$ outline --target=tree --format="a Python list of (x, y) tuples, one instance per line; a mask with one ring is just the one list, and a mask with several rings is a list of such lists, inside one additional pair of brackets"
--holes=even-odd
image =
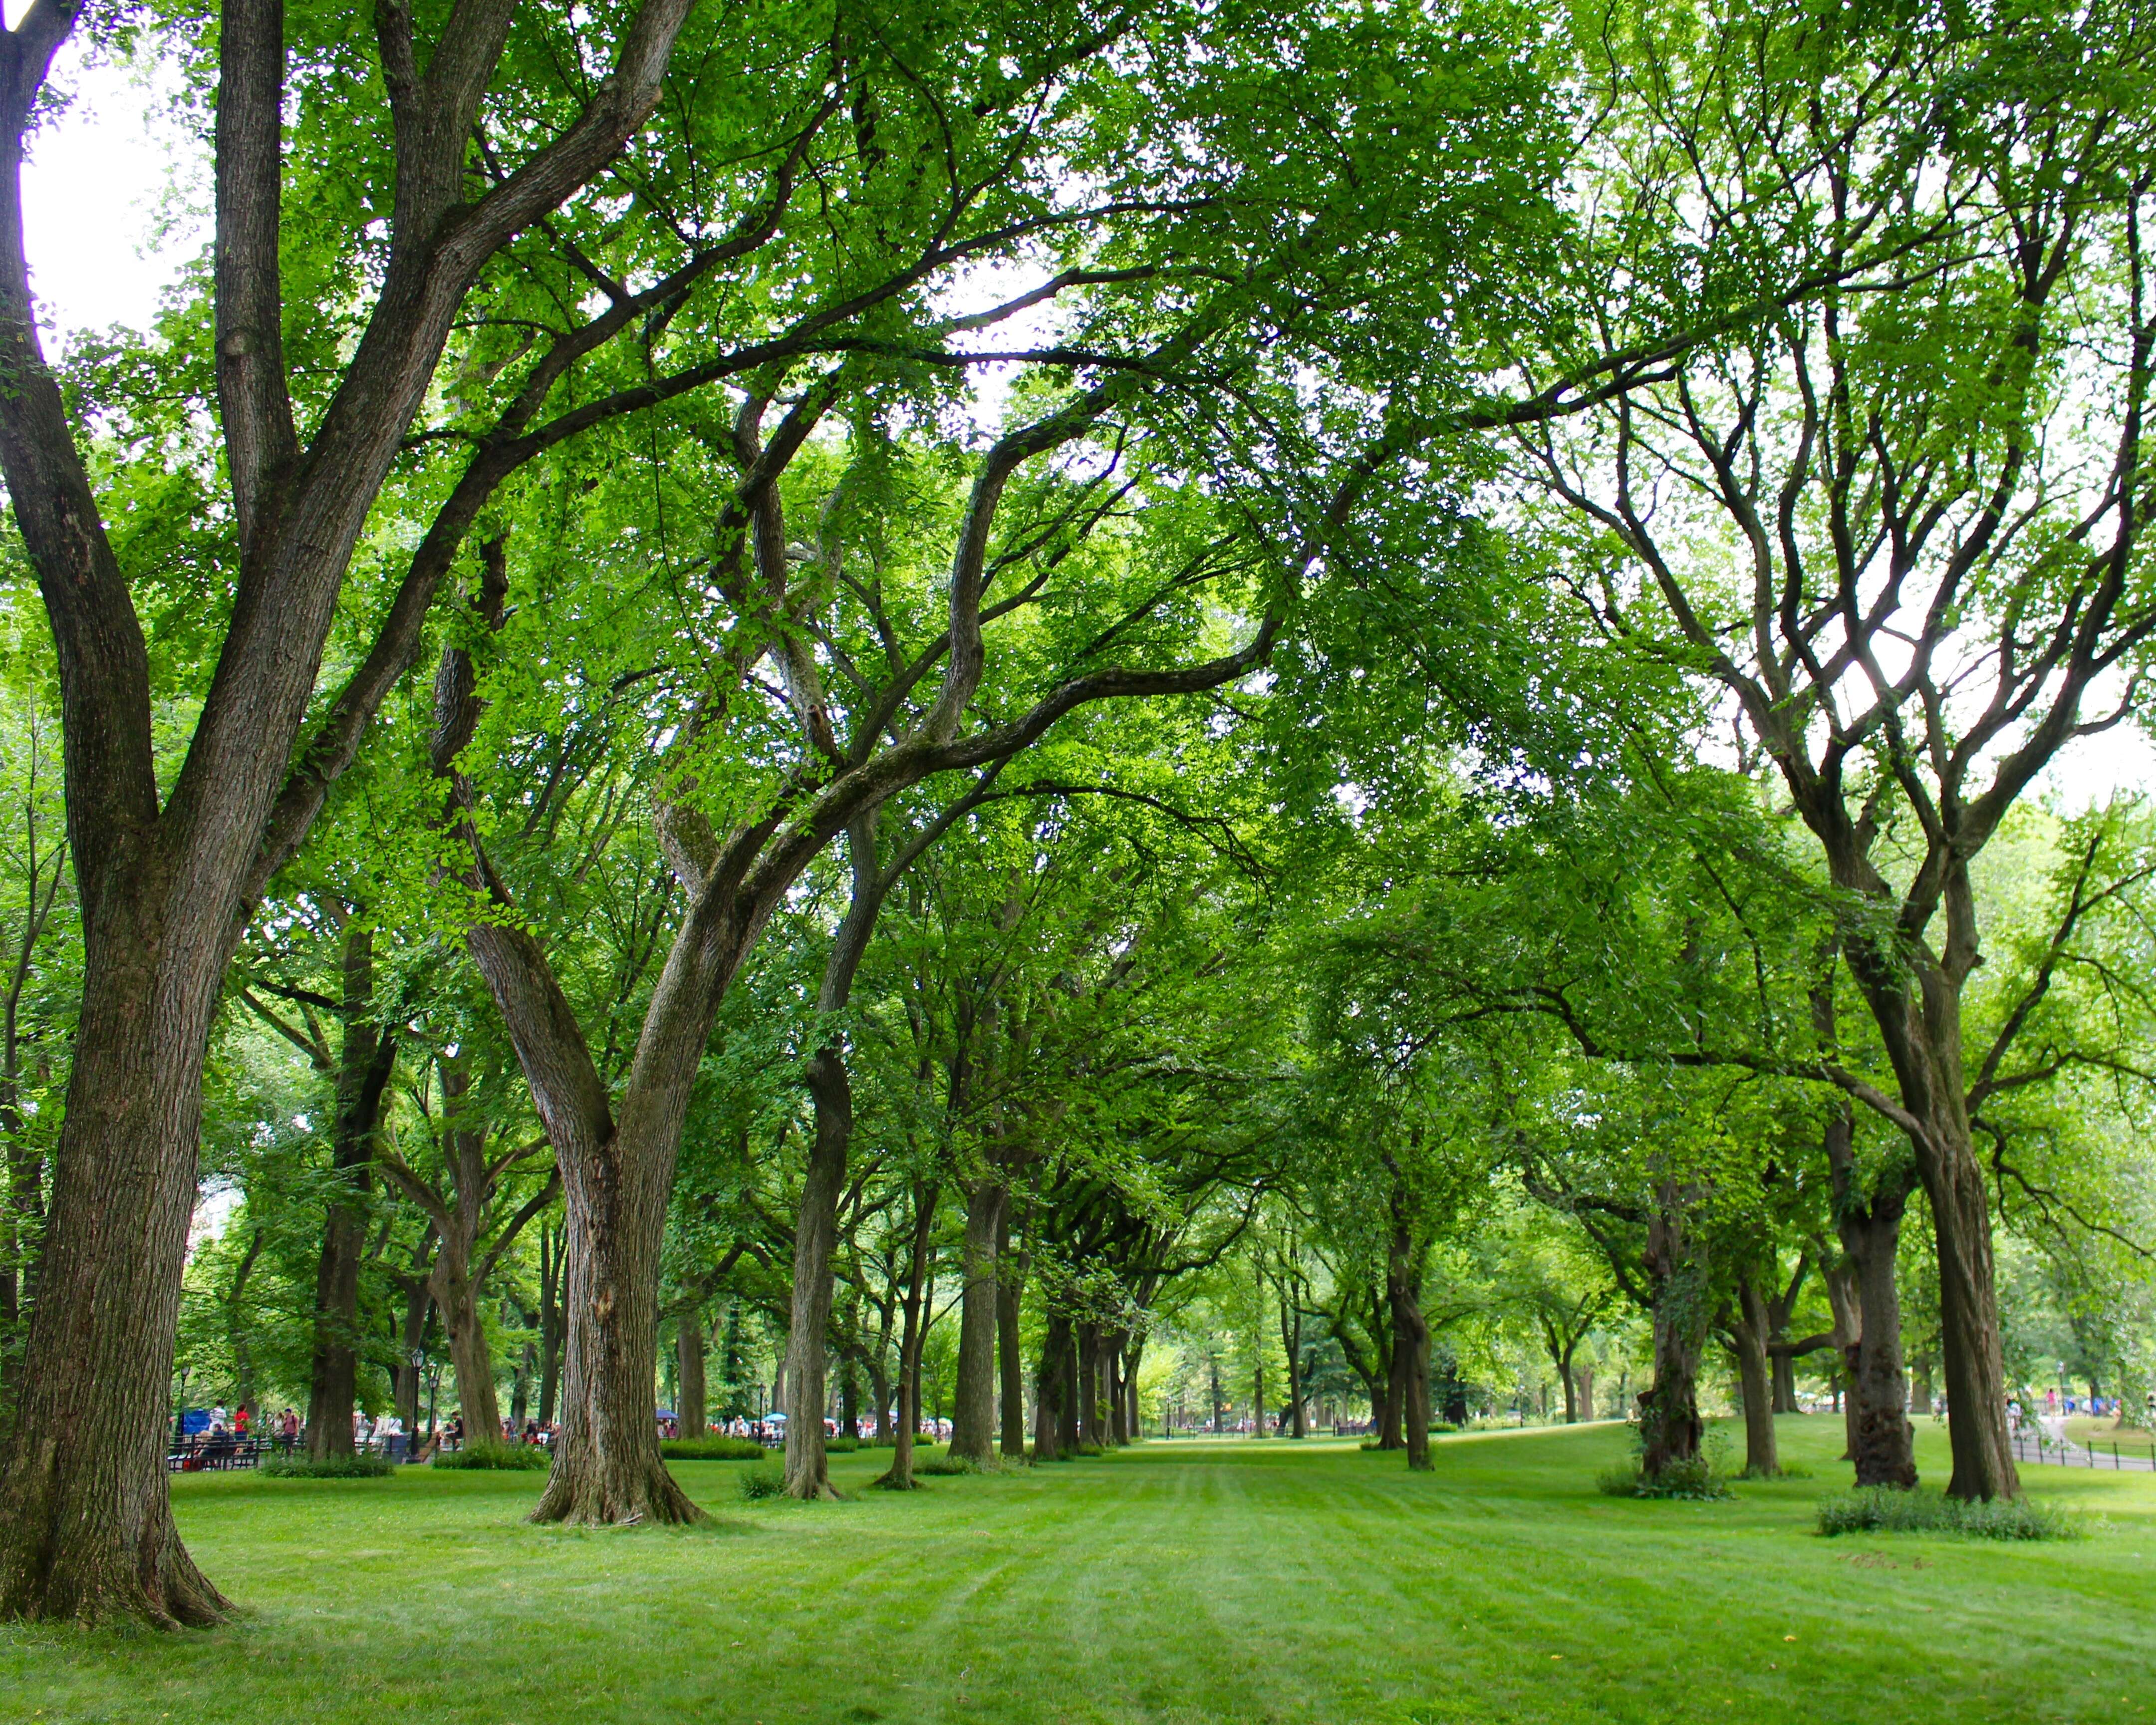
[[(1875, 44), (1862, 31), (1821, 31), (1797, 8), (1714, 36), (1713, 62), (1738, 39), (1757, 43), (1743, 74), (1713, 73), (1714, 101), (1681, 113), (1663, 93), (1702, 74), (1693, 49), (1651, 21), (1612, 39), (1606, 77), (1640, 95), (1654, 124), (1620, 150), (1627, 166), (1699, 209), (1702, 234), (1775, 230), (1831, 258), (1897, 234), (1901, 256), (1890, 292), (1828, 285), (1814, 301), (1687, 354), (1661, 380), (1620, 391), (1573, 433), (1523, 438), (1523, 473), (1604, 537), (1577, 546), (1582, 598), (1612, 635), (1691, 664), (1722, 689), (1793, 802), (1838, 895), (1842, 952), (1883, 1049), (1881, 1082), (1843, 1069), (1836, 1081), (1907, 1137), (1935, 1226), (1956, 1497), (2013, 1496), (1987, 1187), (1974, 1140), (1962, 1019), (1965, 988), (1983, 957), (1974, 862), (2046, 764), (2073, 740), (2125, 716), (2156, 614), (2138, 597), (2147, 506), (2141, 425), (2153, 352), (2140, 203), (2149, 157), (2145, 21), (2124, 10), (2073, 16), (2020, 4), (1979, 17), (1954, 14)], [(1788, 142), (1762, 152), (1737, 146), (1770, 115)], [(1651, 247), (1635, 257), (1676, 292), (1689, 292)], [(2114, 708), (2084, 711), (2123, 676)]]
[[(184, 758), (166, 793), (152, 754), (152, 670), (129, 579), (106, 532), (80, 429), (40, 349), (23, 236), (19, 167), (54, 54), (78, 22), (70, 0), (39, 0), (0, 41), (0, 467), (50, 619), (59, 663), (70, 847), (83, 911), (85, 986), (20, 1391), (0, 1466), (0, 1615), (203, 1624), (223, 1615), (224, 1599), (189, 1560), (171, 1523), (162, 1461), (169, 1364), (193, 1182), (202, 1070), (219, 986), (249, 908), (295, 846), (387, 689), (410, 662), (436, 574), (414, 570), (368, 651), (300, 748), (352, 553), (424, 399), (467, 294), (498, 254), (602, 172), (655, 104), (688, 0), (657, 0), (619, 19), (613, 69), (583, 98), (552, 83), (545, 55), (517, 59), (518, 94), (544, 141), (513, 154), (500, 182), (467, 203), (467, 164), (515, 16), (508, 0), (465, 0), (424, 45), (401, 8), (378, 14), (379, 86), (352, 85), (337, 114), (391, 170), (377, 187), (388, 246), (357, 342), (296, 405), (286, 370), (280, 212), (289, 167), (279, 123), (288, 86), (288, 20), (276, 0), (232, 0), (219, 19), (216, 145), (215, 365), (230, 509), (229, 615)], [(341, 44), (301, 41), (298, 59), (310, 74), (332, 73)]]

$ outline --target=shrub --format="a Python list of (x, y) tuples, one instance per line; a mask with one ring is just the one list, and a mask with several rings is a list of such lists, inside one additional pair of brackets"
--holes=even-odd
[(661, 1455), (669, 1460), (700, 1461), (762, 1461), (767, 1453), (763, 1445), (752, 1439), (721, 1436), (695, 1440), (668, 1440), (660, 1441)]
[(368, 1478), (388, 1476), (396, 1471), (395, 1464), (379, 1455), (359, 1455), (312, 1460), (300, 1455), (275, 1455), (260, 1461), (259, 1472), (267, 1477), (324, 1479)]
[(537, 1445), (514, 1445), (495, 1442), (471, 1444), (459, 1450), (436, 1452), (431, 1465), (437, 1469), (480, 1471), (542, 1471), (552, 1467), (552, 1452)]
[(981, 1473), (984, 1470), (969, 1458), (952, 1455), (947, 1452), (940, 1454), (932, 1453), (916, 1456), (912, 1470), (916, 1476), (952, 1476)]
[(2060, 1540), (2086, 1537), (2087, 1529), (2076, 1517), (2021, 1499), (1969, 1502), (1934, 1493), (1872, 1486), (1822, 1498), (1817, 1505), (1818, 1530), (1825, 1538), (1858, 1532), (1923, 1532), (2002, 1540)]
[(779, 1497), (785, 1494), (783, 1468), (769, 1461), (744, 1471), (739, 1477), (738, 1488), (742, 1498), (748, 1501), (757, 1501)]
[(824, 1445), (827, 1454), (849, 1454), (856, 1452), (863, 1447), (862, 1440), (856, 1438), (840, 1436), (826, 1439)]
[(1634, 1432), (1634, 1453), (1630, 1464), (1605, 1470), (1596, 1476), (1597, 1489), (1605, 1495), (1654, 1499), (1707, 1502), (1732, 1498), (1726, 1462), (1728, 1445), (1725, 1433), (1710, 1429), (1699, 1451), (1693, 1457), (1650, 1475), (1644, 1467), (1644, 1445), (1640, 1433)]

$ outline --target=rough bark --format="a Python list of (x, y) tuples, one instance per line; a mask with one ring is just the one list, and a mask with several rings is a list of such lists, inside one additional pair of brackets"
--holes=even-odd
[(1914, 1487), (1917, 1480), (1902, 1353), (1897, 1280), (1899, 1230), (1916, 1173), (1907, 1163), (1891, 1163), (1876, 1173), (1867, 1194), (1855, 1152), (1853, 1122), (1846, 1108), (1829, 1122), (1823, 1138), (1831, 1174), (1835, 1224), (1845, 1257), (1832, 1276), (1830, 1288), (1842, 1351), (1846, 1402), (1846, 1458), (1854, 1462), (1857, 1485)]
[(1704, 1430), (1697, 1404), (1697, 1379), (1702, 1353), (1712, 1314), (1707, 1299), (1708, 1268), (1704, 1248), (1689, 1225), (1685, 1195), (1673, 1182), (1664, 1182), (1650, 1220), (1644, 1265), (1653, 1296), (1654, 1382), (1640, 1397), (1643, 1471), (1651, 1477), (1697, 1458)]
[(1837, 1230), (1847, 1255), (1861, 1322), (1856, 1346), (1845, 1355), (1850, 1406), (1849, 1446), (1857, 1485), (1912, 1487), (1918, 1482), (1902, 1356), (1897, 1270), (1899, 1230), (1905, 1200), (1891, 1182), (1883, 1182), (1864, 1211), (1845, 1210), (1837, 1219)]
[(658, 1281), (670, 1166), (665, 1186), (653, 1178), (652, 1158), (624, 1154), (617, 1158), (572, 1155), (562, 1175), (567, 1217), (563, 1257), (566, 1338), (560, 1431), (552, 1471), (531, 1520), (574, 1524), (683, 1523), (705, 1518), (668, 1473), (658, 1447), (655, 1394)]
[(997, 1335), (998, 1289), (998, 1242), (1002, 1233), (1007, 1194), (998, 1180), (989, 1177), (968, 1185), (961, 1297), (961, 1325), (949, 1453), (986, 1467), (993, 1461), (997, 1440)]

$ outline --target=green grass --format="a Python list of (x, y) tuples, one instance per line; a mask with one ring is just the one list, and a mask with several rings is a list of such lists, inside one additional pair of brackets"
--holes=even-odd
[[(2156, 1477), (2031, 1468), (2042, 1497), (2097, 1522), (2096, 1537), (2072, 1545), (2014, 1545), (1908, 1534), (1820, 1538), (1812, 1530), (1815, 1499), (1846, 1485), (1835, 1418), (1786, 1420), (1784, 1445), (1811, 1479), (1739, 1485), (1729, 1502), (1642, 1502), (1599, 1496), (1594, 1476), (1626, 1453), (1622, 1429), (1463, 1435), (1439, 1442), (1429, 1476), (1347, 1443), (1161, 1444), (1070, 1466), (933, 1480), (911, 1495), (861, 1491), (889, 1458), (872, 1451), (833, 1460), (845, 1503), (742, 1502), (737, 1464), (681, 1462), (675, 1471), (717, 1519), (711, 1530), (542, 1531), (522, 1524), (538, 1476), (405, 1470), (392, 1479), (329, 1482), (194, 1475), (174, 1481), (179, 1523), (196, 1556), (244, 1610), (214, 1632), (126, 1638), (38, 1628), (0, 1630), (0, 1719), (81, 1722), (426, 1722), (426, 1725), (593, 1725), (674, 1718), (788, 1725), (795, 1722), (1323, 1722), (1323, 1725), (1425, 1725), (1425, 1722), (2038, 1721), (2156, 1719), (2149, 1658), (2156, 1557)], [(1946, 1474), (1943, 1434), (1923, 1424), (1919, 1461), (1931, 1485)]]

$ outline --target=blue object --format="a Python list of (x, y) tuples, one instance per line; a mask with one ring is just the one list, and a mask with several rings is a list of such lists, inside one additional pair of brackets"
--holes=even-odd
[(182, 1428), (185, 1435), (192, 1435), (204, 1434), (210, 1429), (211, 1419), (208, 1410), (201, 1409), (188, 1409), (183, 1412)]

